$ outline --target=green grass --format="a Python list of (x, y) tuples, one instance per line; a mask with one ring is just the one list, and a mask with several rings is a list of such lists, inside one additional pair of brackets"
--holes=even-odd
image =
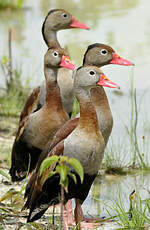
[(113, 201), (112, 205), (107, 207), (109, 207), (107, 210), (107, 211), (111, 217), (110, 211), (112, 211), (114, 214), (115, 215), (111, 218), (121, 226), (120, 230), (121, 229), (136, 229), (134, 230), (148, 229), (148, 226), (150, 226), (150, 220), (149, 216), (150, 214), (150, 210), (149, 201), (147, 200), (143, 202), (138, 194), (134, 191), (130, 194), (129, 199), (129, 210), (125, 207), (122, 201), (121, 195), (120, 194), (118, 195), (119, 199), (119, 201)]
[[(108, 173), (117, 174), (124, 174), (132, 169), (136, 169), (134, 170), (140, 169), (145, 171), (150, 169), (149, 159), (149, 155), (148, 136), (145, 137), (144, 123), (145, 125), (145, 122), (148, 128), (148, 126), (146, 120), (144, 116), (141, 117), (141, 106), (143, 102), (144, 104), (144, 93), (137, 101), (137, 94), (134, 82), (134, 75), (131, 71), (130, 75), (129, 102), (129, 108), (128, 119), (125, 124), (124, 122), (123, 124), (126, 132), (125, 136), (121, 137), (121, 139), (119, 139), (119, 135), (115, 136), (115, 143), (112, 139), (112, 137), (110, 137), (110, 139), (106, 149), (105, 152), (103, 163), (103, 167), (106, 168), (106, 172)], [(138, 130), (139, 130), (139, 126), (141, 131), (141, 135)], [(122, 120), (121, 116), (123, 115), (121, 113), (120, 119)]]
[(10, 61), (8, 57), (7, 56), (3, 56), (1, 62), (1, 66), (3, 74), (2, 78), (4, 79), (6, 90), (0, 90), (0, 115), (9, 117), (10, 116), (19, 116), (20, 112), (22, 109), (25, 103), (27, 97), (29, 93), (29, 80), (27, 79), (24, 86), (22, 83), (22, 73), (20, 69), (15, 67), (12, 69)]
[(15, 87), (13, 91), (12, 89), (9, 93), (5, 92), (0, 98), (0, 115), (3, 116), (9, 117), (10, 116), (15, 117), (19, 116), (20, 112), (22, 109), (26, 100), (29, 90), (27, 89), (15, 89)]
[(24, 0), (0, 0), (0, 9), (8, 9), (6, 8), (13, 9), (21, 9), (23, 5)]
[(118, 141), (118, 144), (116, 144), (113, 140), (113, 138), (112, 138), (108, 141), (110, 142), (108, 147), (106, 148), (103, 161), (103, 168), (104, 168), (106, 173), (110, 174), (114, 174), (125, 175), (127, 173), (127, 169), (129, 165), (129, 160), (127, 158), (127, 153), (126, 146), (124, 144), (124, 140), (122, 141)]

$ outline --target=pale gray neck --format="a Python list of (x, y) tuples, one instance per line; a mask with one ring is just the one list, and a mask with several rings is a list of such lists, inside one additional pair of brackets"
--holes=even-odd
[(57, 31), (50, 29), (52, 28), (45, 23), (44, 29), (43, 32), (43, 36), (46, 43), (49, 48), (56, 47), (60, 47), (60, 45), (57, 39)]
[(83, 101), (86, 101), (91, 103), (91, 100), (90, 89), (88, 90), (89, 89), (85, 89), (81, 87), (75, 87), (74, 90), (75, 95), (77, 99), (79, 102), (79, 103)]
[(58, 68), (52, 68), (45, 66), (44, 68), (44, 72), (46, 81), (46, 85), (50, 83), (51, 82), (57, 81), (57, 78)]

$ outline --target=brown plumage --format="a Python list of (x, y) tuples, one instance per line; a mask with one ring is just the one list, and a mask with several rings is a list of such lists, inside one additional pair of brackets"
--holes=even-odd
[[(83, 216), (79, 216), (77, 213), (87, 196), (91, 186), (97, 174), (102, 159), (105, 146), (104, 140), (99, 128), (96, 112), (94, 107), (91, 101), (90, 94), (90, 87), (96, 87), (97, 85), (107, 83), (105, 86), (116, 87), (116, 85), (111, 82), (112, 85), (110, 86), (110, 81), (102, 74), (101, 70), (96, 67), (90, 66), (86, 66), (88, 67), (83, 67), (78, 70), (75, 77), (75, 93), (80, 105), (80, 116), (78, 124), (76, 128), (65, 139), (60, 142), (49, 152), (48, 156), (61, 154), (70, 157), (74, 157), (79, 160), (82, 165), (84, 169), (84, 180), (82, 185), (78, 177), (76, 185), (73, 180), (69, 178), (69, 182), (68, 193), (65, 193), (65, 203), (72, 198), (76, 198), (75, 218), (77, 224), (80, 218), (83, 220)], [(49, 179), (46, 179), (49, 172), (54, 170), (55, 165), (49, 167), (40, 177), (38, 169), (36, 180), (32, 183), (32, 187), (28, 196), (28, 199), (25, 206), (30, 208), (30, 213), (28, 218), (28, 222), (33, 221), (40, 218), (44, 213), (50, 205), (54, 204), (59, 203), (60, 190), (59, 179), (59, 175), (56, 174)], [(73, 170), (72, 172), (76, 174)], [(103, 82), (102, 77), (104, 80)]]
[[(76, 28), (87, 29), (89, 28), (85, 25), (79, 22), (68, 12), (62, 9), (55, 9), (50, 11), (49, 12), (44, 21), (42, 28), (42, 32), (43, 38), (45, 42), (49, 48), (58, 47), (59, 49), (60, 45), (57, 39), (57, 33), (59, 30)], [(68, 113), (70, 117), (73, 107), (74, 100), (73, 89), (73, 84), (72, 73), (65, 68), (62, 68), (58, 70), (58, 74), (57, 79), (60, 90), (60, 91), (63, 107), (67, 113)], [(32, 92), (31, 94), (28, 98), (26, 102), (26, 104), (22, 112), (22, 114), (26, 114), (26, 110), (28, 110), (28, 104), (33, 103), (34, 103), (34, 110), (30, 111), (33, 112), (37, 111), (44, 105), (45, 101), (45, 97), (46, 93), (45, 82), (43, 82), (38, 88), (40, 87), (40, 96), (38, 100), (35, 105), (32, 96)]]
[[(105, 141), (106, 145), (110, 136), (113, 124), (113, 120), (110, 108), (106, 94), (102, 86), (100, 87), (91, 89), (91, 93), (92, 103), (94, 104), (96, 111), (98, 119), (99, 127), (101, 131)], [(118, 64), (127, 65), (133, 65), (131, 62), (124, 59), (119, 56), (120, 55), (115, 56), (116, 54), (114, 50), (109, 46), (104, 44), (96, 43), (89, 46), (84, 54), (83, 63), (84, 66), (91, 65), (97, 65), (95, 66), (101, 67), (108, 64), (112, 64), (110, 63), (115, 60), (115, 64), (120, 63)], [(80, 118), (75, 118), (68, 121), (63, 125), (61, 129), (58, 130), (54, 137), (52, 141), (48, 142), (40, 157), (40, 159), (37, 165), (37, 172), (39, 168), (39, 167), (49, 151), (58, 143), (69, 135), (76, 127), (78, 123), (79, 119)], [(30, 187), (30, 185), (27, 186)]]
[[(61, 99), (59, 87), (57, 83), (57, 73), (58, 69), (62, 66), (73, 69), (74, 65), (66, 61), (66, 52), (60, 48), (54, 49), (49, 49), (45, 55), (44, 60), (44, 70), (46, 82), (46, 101), (44, 105), (41, 109), (34, 113), (26, 113), (26, 115), (23, 119), (24, 112), (20, 121), (16, 139), (15, 139), (12, 151), (12, 160), (10, 172), (12, 179), (12, 181), (21, 180), (24, 178), (28, 167), (29, 159), (29, 153), (31, 157), (30, 168), (30, 172), (34, 169), (38, 160), (40, 154), (42, 150), (45, 146), (47, 142), (51, 140), (56, 132), (69, 118), (67, 114), (63, 109)], [(35, 97), (37, 100), (40, 91), (35, 91)], [(28, 106), (28, 109), (32, 110), (32, 106)]]

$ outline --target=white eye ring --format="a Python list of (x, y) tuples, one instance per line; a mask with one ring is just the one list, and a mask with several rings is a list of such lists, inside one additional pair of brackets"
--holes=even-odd
[(54, 57), (58, 57), (58, 52), (54, 51), (53, 54)]
[(100, 51), (102, 55), (107, 55), (108, 53), (109, 52), (105, 49), (103, 49)]
[(92, 70), (90, 70), (89, 73), (91, 76), (95, 76), (95, 72)]
[(62, 16), (62, 17), (67, 18), (68, 17), (67, 13), (63, 13)]

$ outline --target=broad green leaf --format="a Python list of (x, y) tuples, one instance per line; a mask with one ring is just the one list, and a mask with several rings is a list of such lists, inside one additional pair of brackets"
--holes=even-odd
[(44, 160), (41, 165), (40, 170), (40, 177), (43, 172), (44, 171), (50, 166), (58, 161), (59, 157), (55, 155), (50, 157), (49, 157)]
[(70, 158), (68, 161), (68, 162), (75, 170), (80, 177), (81, 181), (82, 184), (84, 177), (84, 173), (83, 168), (81, 164), (78, 160), (74, 158)]
[(76, 175), (72, 173), (68, 173), (68, 174), (74, 181), (76, 185), (77, 182)]
[(69, 171), (69, 167), (66, 165), (61, 166), (63, 165), (57, 165), (56, 170), (59, 174), (60, 176), (61, 181), (65, 181), (65, 180), (67, 177), (67, 175)]
[(65, 191), (68, 192), (68, 177), (66, 177), (66, 179), (64, 181), (60, 180), (60, 185), (64, 187)]

